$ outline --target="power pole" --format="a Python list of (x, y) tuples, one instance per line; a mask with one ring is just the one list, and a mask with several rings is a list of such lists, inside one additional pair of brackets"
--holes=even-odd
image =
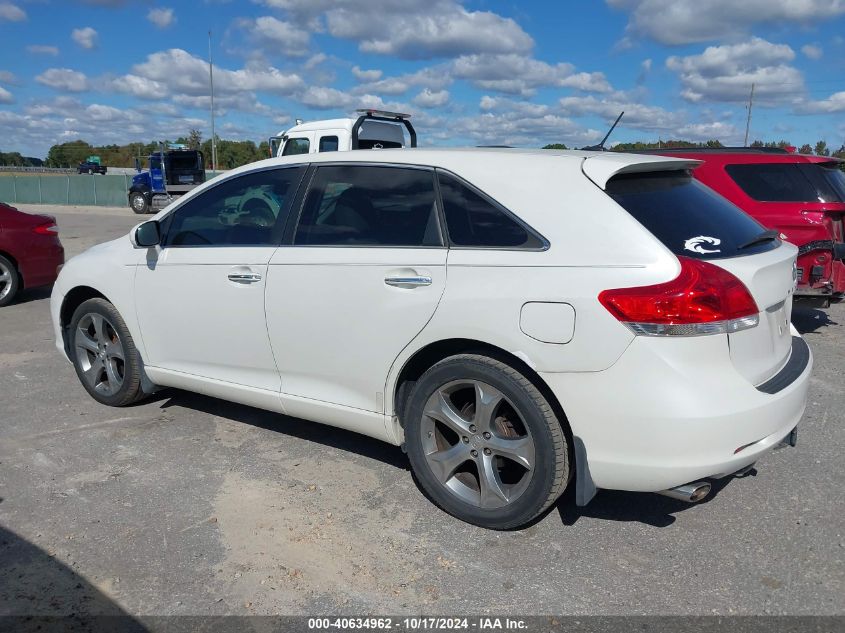
[(751, 88), (748, 106), (747, 119), (745, 134), (744, 146), (747, 147), (752, 113), (753, 100), (755, 84), (752, 82)]
[(216, 158), (216, 146), (215, 123), (214, 98), (213, 77), (212, 49), (211, 40), (211, 30), (208, 34), (209, 62), (210, 94), (211, 133), (212, 159), (212, 170), (216, 170), (217, 161)]

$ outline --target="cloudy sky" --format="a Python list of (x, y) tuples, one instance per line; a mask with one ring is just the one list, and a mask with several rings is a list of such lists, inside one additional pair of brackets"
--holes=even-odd
[(0, 149), (43, 157), (51, 144), (81, 138), (96, 144), (174, 138), (195, 127), (209, 135), (208, 30), (212, 33), (218, 135), (259, 141), (289, 126), (295, 118), (312, 119), (344, 116), (362, 106), (412, 112), (423, 144), (453, 145), (500, 144), (537, 146), (556, 141), (575, 147), (598, 141), (620, 110), (626, 113), (613, 141), (680, 138), (742, 143), (749, 90), (756, 83), (751, 138), (815, 143), (819, 138), (838, 148), (845, 140), (845, 0), (383, 0), (196, 0), (191, 2), (140, 0), (0, 0)]

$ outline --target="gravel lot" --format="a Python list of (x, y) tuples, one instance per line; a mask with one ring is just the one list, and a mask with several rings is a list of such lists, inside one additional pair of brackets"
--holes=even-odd
[[(518, 532), (496, 533), (465, 525), (434, 507), (416, 487), (403, 454), (391, 446), (339, 430), (175, 390), (160, 391), (151, 401), (123, 410), (95, 404), (52, 346), (47, 290), (35, 290), (0, 312), (0, 614), (130, 613), (143, 615), (194, 614), (436, 613), (441, 614), (845, 614), (845, 436), (844, 419), (845, 303), (826, 310), (796, 309), (794, 321), (814, 349), (816, 367), (797, 449), (776, 451), (759, 464), (756, 475), (719, 483), (710, 501), (693, 506), (655, 495), (603, 492), (585, 509), (576, 509), (570, 494), (537, 524)], [(125, 233), (140, 219), (126, 209), (44, 208), (57, 217), (68, 256)]]

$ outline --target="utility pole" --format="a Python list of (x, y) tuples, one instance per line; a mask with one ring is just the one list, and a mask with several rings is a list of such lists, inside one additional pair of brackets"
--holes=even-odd
[(752, 113), (753, 100), (755, 84), (752, 82), (751, 88), (748, 106), (747, 119), (745, 134), (744, 146), (747, 147)]
[(215, 123), (214, 98), (213, 77), (212, 49), (211, 40), (211, 32), (209, 29), (208, 36), (209, 62), (210, 94), (211, 133), (212, 160), (211, 163), (212, 170), (216, 170), (217, 161), (216, 158), (216, 146)]

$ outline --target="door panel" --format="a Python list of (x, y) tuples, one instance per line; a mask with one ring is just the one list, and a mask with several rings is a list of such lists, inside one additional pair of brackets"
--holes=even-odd
[[(267, 281), (267, 319), (270, 339), (282, 378), (281, 393), (382, 413), (384, 384), (392, 363), (402, 350), (423, 328), (433, 315), (445, 288), (447, 249), (405, 249), (283, 247), (276, 251), (270, 262)], [(430, 283), (389, 285), (385, 280), (399, 277), (430, 279)]]

